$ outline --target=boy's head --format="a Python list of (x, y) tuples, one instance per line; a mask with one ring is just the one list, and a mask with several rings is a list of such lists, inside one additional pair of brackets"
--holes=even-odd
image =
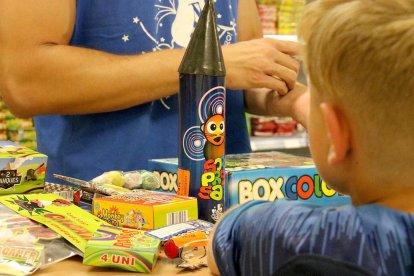
[(414, 164), (414, 0), (320, 0), (310, 4), (305, 11), (299, 30), (299, 39), (302, 44), (302, 54), (308, 75), (311, 94), (311, 113), (309, 121), (309, 132), (312, 155), (323, 178), (340, 191), (349, 192), (350, 172), (363, 172), (375, 182), (381, 179), (385, 182), (392, 180), (398, 174), (410, 173)]

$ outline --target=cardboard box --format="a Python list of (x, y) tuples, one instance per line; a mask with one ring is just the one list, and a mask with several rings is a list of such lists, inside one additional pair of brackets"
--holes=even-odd
[(163, 193), (144, 190), (139, 190), (135, 192), (93, 199), (93, 214), (115, 226), (119, 226), (146, 230), (159, 228), (165, 226), (197, 219), (198, 218), (197, 199), (190, 197), (186, 197)]
[(93, 237), (87, 242), (84, 256), (83, 263), (89, 265), (103, 267), (110, 267), (123, 269), (129, 271), (148, 273), (153, 271), (153, 269), (157, 260), (157, 255), (159, 251), (161, 241), (152, 237), (145, 235), (144, 231), (119, 227), (102, 225), (95, 233)]
[[(287, 198), (293, 200), (299, 200), (320, 205), (341, 205), (350, 203), (349, 197), (339, 194), (335, 191), (327, 186), (325, 182), (321, 179), (311, 158), (296, 156), (279, 152), (255, 152), (257, 153), (226, 155), (225, 168), (226, 173), (225, 198), (226, 208), (243, 203), (249, 200), (266, 200), (273, 201), (282, 198)], [(148, 161), (148, 170), (160, 174), (161, 180), (161, 185), (158, 190), (163, 192), (174, 193), (177, 191), (177, 174), (178, 162), (177, 158), (172, 158), (168, 159), (153, 159)]]
[(22, 146), (16, 143), (7, 141), (0, 141), (0, 195), (13, 194), (38, 193), (43, 192), (44, 186), (47, 163), (47, 156), (31, 149)]

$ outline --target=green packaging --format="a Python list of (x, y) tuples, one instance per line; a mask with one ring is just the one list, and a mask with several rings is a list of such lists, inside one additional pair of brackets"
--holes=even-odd
[(0, 195), (13, 194), (38, 193), (43, 192), (44, 186), (47, 163), (47, 156), (28, 148), (12, 142), (6, 141), (0, 141)]
[(103, 267), (107, 267), (118, 268), (129, 271), (148, 273), (152, 272), (156, 262), (160, 246), (160, 240), (154, 238), (146, 235), (144, 231), (140, 230), (119, 227), (106, 225), (102, 225), (95, 233), (93, 237), (87, 242), (84, 257), (83, 263), (87, 265)]

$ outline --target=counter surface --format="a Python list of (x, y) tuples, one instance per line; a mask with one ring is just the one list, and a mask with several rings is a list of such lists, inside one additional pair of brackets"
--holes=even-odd
[(75, 256), (68, 259), (49, 266), (34, 273), (33, 276), (46, 276), (65, 275), (69, 276), (76, 272), (76, 276), (91, 275), (103, 276), (110, 275), (148, 275), (152, 276), (163, 275), (175, 275), (208, 276), (212, 276), (209, 269), (206, 267), (196, 270), (186, 270), (176, 267), (176, 261), (168, 259), (164, 256), (159, 256), (153, 272), (150, 274), (138, 274), (135, 272), (129, 272), (108, 268), (94, 267), (81, 264), (83, 259), (79, 256)]

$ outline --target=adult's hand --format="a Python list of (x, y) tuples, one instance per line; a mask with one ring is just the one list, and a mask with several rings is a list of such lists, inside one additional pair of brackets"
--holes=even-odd
[(295, 87), (288, 94), (282, 95), (273, 90), (265, 89), (251, 89), (245, 91), (245, 97), (247, 112), (258, 115), (271, 116), (287, 116), (291, 117), (301, 124), (306, 128), (309, 112), (310, 102), (308, 87), (300, 83), (296, 83)]
[(232, 45), (227, 45), (222, 47), (223, 54), (227, 72), (226, 81), (226, 87), (233, 89), (241, 89), (266, 88), (277, 91), (281, 95), (285, 95), (290, 90), (294, 88), (299, 71), (299, 62), (291, 56), (298, 55), (298, 46), (296, 42), (284, 41), (268, 38), (261, 38), (252, 40), (240, 42)]

